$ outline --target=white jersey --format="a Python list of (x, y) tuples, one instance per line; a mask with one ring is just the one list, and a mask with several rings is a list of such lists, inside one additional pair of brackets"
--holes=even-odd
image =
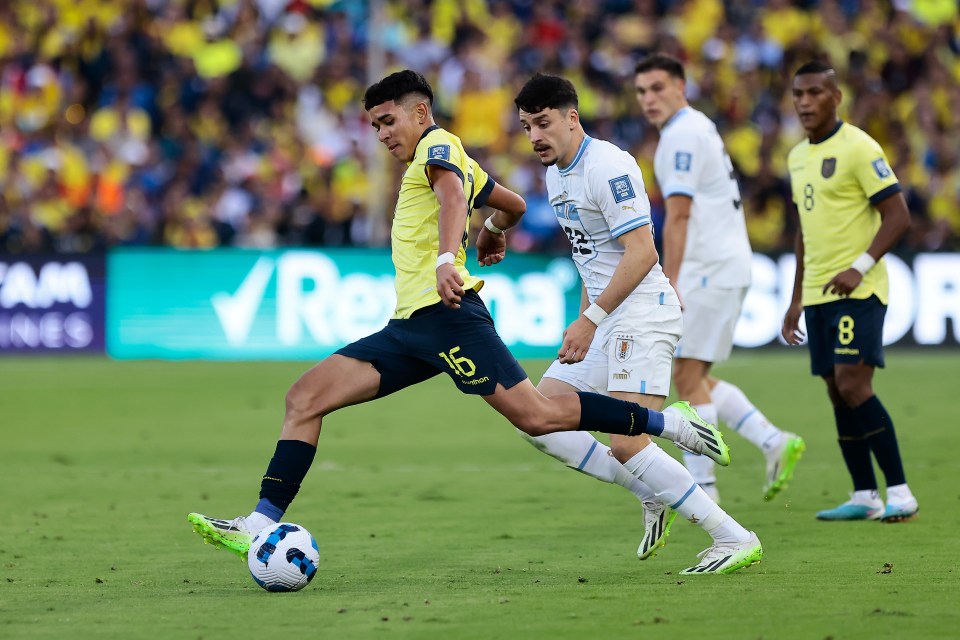
[(664, 198), (680, 194), (693, 198), (684, 253), (678, 276), (678, 289), (683, 292), (698, 288), (741, 288), (750, 286), (752, 253), (747, 234), (740, 193), (731, 162), (715, 124), (703, 113), (688, 106), (679, 110), (662, 129), (654, 161), (655, 174)]
[[(631, 230), (651, 224), (650, 206), (639, 167), (632, 156), (611, 143), (585, 136), (572, 163), (562, 170), (555, 165), (547, 168), (546, 183), (549, 199), (559, 222), (571, 242), (573, 258), (587, 291), (589, 301), (593, 303), (608, 285), (624, 252), (624, 247), (616, 238)], [(673, 289), (664, 275), (659, 264), (655, 264), (647, 275), (618, 309), (624, 307), (626, 302), (646, 299), (657, 304), (679, 304)]]

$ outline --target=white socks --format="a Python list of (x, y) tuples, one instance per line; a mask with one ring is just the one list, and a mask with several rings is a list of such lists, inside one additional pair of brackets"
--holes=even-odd
[(707, 495), (692, 479), (689, 472), (678, 462), (652, 442), (624, 464), (625, 468), (643, 479), (656, 493), (656, 501), (669, 505), (689, 521), (702, 527), (719, 543), (734, 543), (746, 541), (750, 536), (749, 532), (745, 529), (710, 499)]
[(255, 511), (244, 518), (249, 531), (255, 535), (262, 529), (272, 524), (276, 524), (277, 523), (267, 516), (256, 511)]
[(887, 499), (887, 503), (891, 503), (897, 505), (905, 505), (916, 500), (907, 484), (896, 485), (888, 486), (886, 491)]
[[(694, 481), (701, 485), (708, 484), (714, 484), (716, 481), (714, 461), (706, 456), (700, 456), (685, 452), (683, 455), (685, 466), (689, 471)], [(701, 405), (695, 405), (694, 408), (703, 419), (713, 424), (717, 424), (717, 410), (715, 404), (705, 404)]]
[(860, 505), (864, 505), (872, 507), (883, 507), (883, 500), (881, 499), (877, 490), (859, 490), (852, 493), (850, 503)]
[(680, 501), (688, 491), (693, 483), (689, 473), (681, 464), (655, 444), (651, 443), (635, 455), (623, 465), (628, 472), (641, 479), (653, 490), (656, 501), (664, 504), (671, 505)]
[[(624, 464), (608, 453), (610, 449), (586, 431), (567, 431), (532, 437), (518, 430), (521, 436), (535, 447), (561, 461), (567, 466), (605, 482), (619, 484), (632, 492), (642, 501), (653, 500), (670, 506), (693, 523), (702, 526), (718, 543), (735, 543), (747, 540), (751, 534), (717, 506), (695, 482), (686, 468), (654, 443), (648, 445)], [(705, 460), (711, 463), (710, 469), (712, 474), (712, 460), (703, 456), (692, 456), (696, 461)], [(247, 519), (250, 524), (255, 516), (266, 519), (262, 514), (254, 513)], [(669, 411), (665, 416), (665, 423), (670, 417)]]
[[(765, 453), (769, 453), (779, 445), (783, 436), (783, 432), (769, 422), (763, 414), (757, 409), (737, 386), (721, 380), (715, 386), (711, 391), (711, 399), (713, 404), (708, 406), (715, 406), (715, 418), (717, 417)], [(711, 420), (698, 408), (702, 416), (709, 421), (716, 423), (716, 419)]]
[(725, 544), (734, 544), (747, 541), (750, 537), (750, 533), (717, 505), (716, 511), (708, 517), (709, 523), (706, 519), (702, 524), (703, 528), (709, 533), (716, 543)]
[(683, 420), (682, 416), (678, 412), (667, 407), (662, 413), (664, 417), (664, 428), (662, 432), (658, 437), (670, 440), (675, 441), (678, 435), (679, 428)]
[(619, 484), (634, 493), (640, 501), (655, 499), (653, 491), (644, 483), (628, 471), (624, 467), (610, 452), (610, 448), (585, 431), (574, 431), (558, 432), (536, 437), (532, 437), (518, 430), (520, 435), (538, 449), (559, 460), (567, 466), (604, 482)]

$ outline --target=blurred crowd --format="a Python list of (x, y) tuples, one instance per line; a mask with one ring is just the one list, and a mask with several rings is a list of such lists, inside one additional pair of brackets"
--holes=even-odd
[(423, 72), (435, 86), (437, 120), (456, 134), (496, 179), (525, 196), (529, 211), (510, 239), (517, 251), (564, 251), (566, 244), (544, 195), (543, 171), (519, 128), (512, 99), (523, 82), (536, 71), (564, 74), (579, 87), (581, 116), (589, 133), (631, 149), (641, 166), (657, 219), (664, 213), (651, 166), (658, 133), (642, 121), (632, 90), (633, 65), (644, 54), (658, 49), (678, 56), (687, 64), (689, 100), (717, 122), (741, 180), (750, 237), (756, 251), (790, 250), (796, 225), (785, 168), (786, 151), (803, 137), (789, 97), (792, 70), (813, 57), (833, 63), (843, 83), (842, 117), (863, 128), (882, 144), (905, 190), (914, 223), (902, 251), (960, 250), (960, 20), (953, 0), (381, 0), (5, 0), (0, 3), (0, 253), (81, 252), (131, 245), (162, 245), (182, 248), (385, 245), (401, 166), (379, 149), (360, 102), (365, 86), (386, 73), (408, 67)]

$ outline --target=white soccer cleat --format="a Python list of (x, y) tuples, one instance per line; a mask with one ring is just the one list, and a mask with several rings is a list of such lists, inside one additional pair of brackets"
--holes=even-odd
[(637, 552), (639, 560), (645, 560), (655, 555), (659, 548), (664, 546), (671, 527), (677, 515), (675, 511), (668, 506), (654, 501), (643, 501), (643, 510), (645, 529), (643, 538)]
[(763, 554), (761, 543), (754, 532), (750, 532), (750, 537), (746, 542), (731, 544), (721, 544), (717, 543), (698, 554), (699, 561), (697, 565), (680, 571), (679, 575), (729, 574), (740, 569), (760, 562)]
[(722, 435), (716, 427), (703, 419), (687, 401), (679, 401), (666, 408), (664, 412), (673, 412), (681, 418), (677, 437), (674, 443), (683, 450), (698, 455), (705, 455), (721, 466), (728, 466), (730, 462), (729, 448), (723, 440)]

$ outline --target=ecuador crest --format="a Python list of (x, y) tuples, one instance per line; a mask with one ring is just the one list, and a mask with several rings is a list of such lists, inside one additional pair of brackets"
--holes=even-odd
[(821, 174), (823, 178), (827, 179), (833, 176), (835, 172), (837, 162), (837, 158), (832, 157), (830, 158), (824, 158), (822, 162), (821, 170)]

